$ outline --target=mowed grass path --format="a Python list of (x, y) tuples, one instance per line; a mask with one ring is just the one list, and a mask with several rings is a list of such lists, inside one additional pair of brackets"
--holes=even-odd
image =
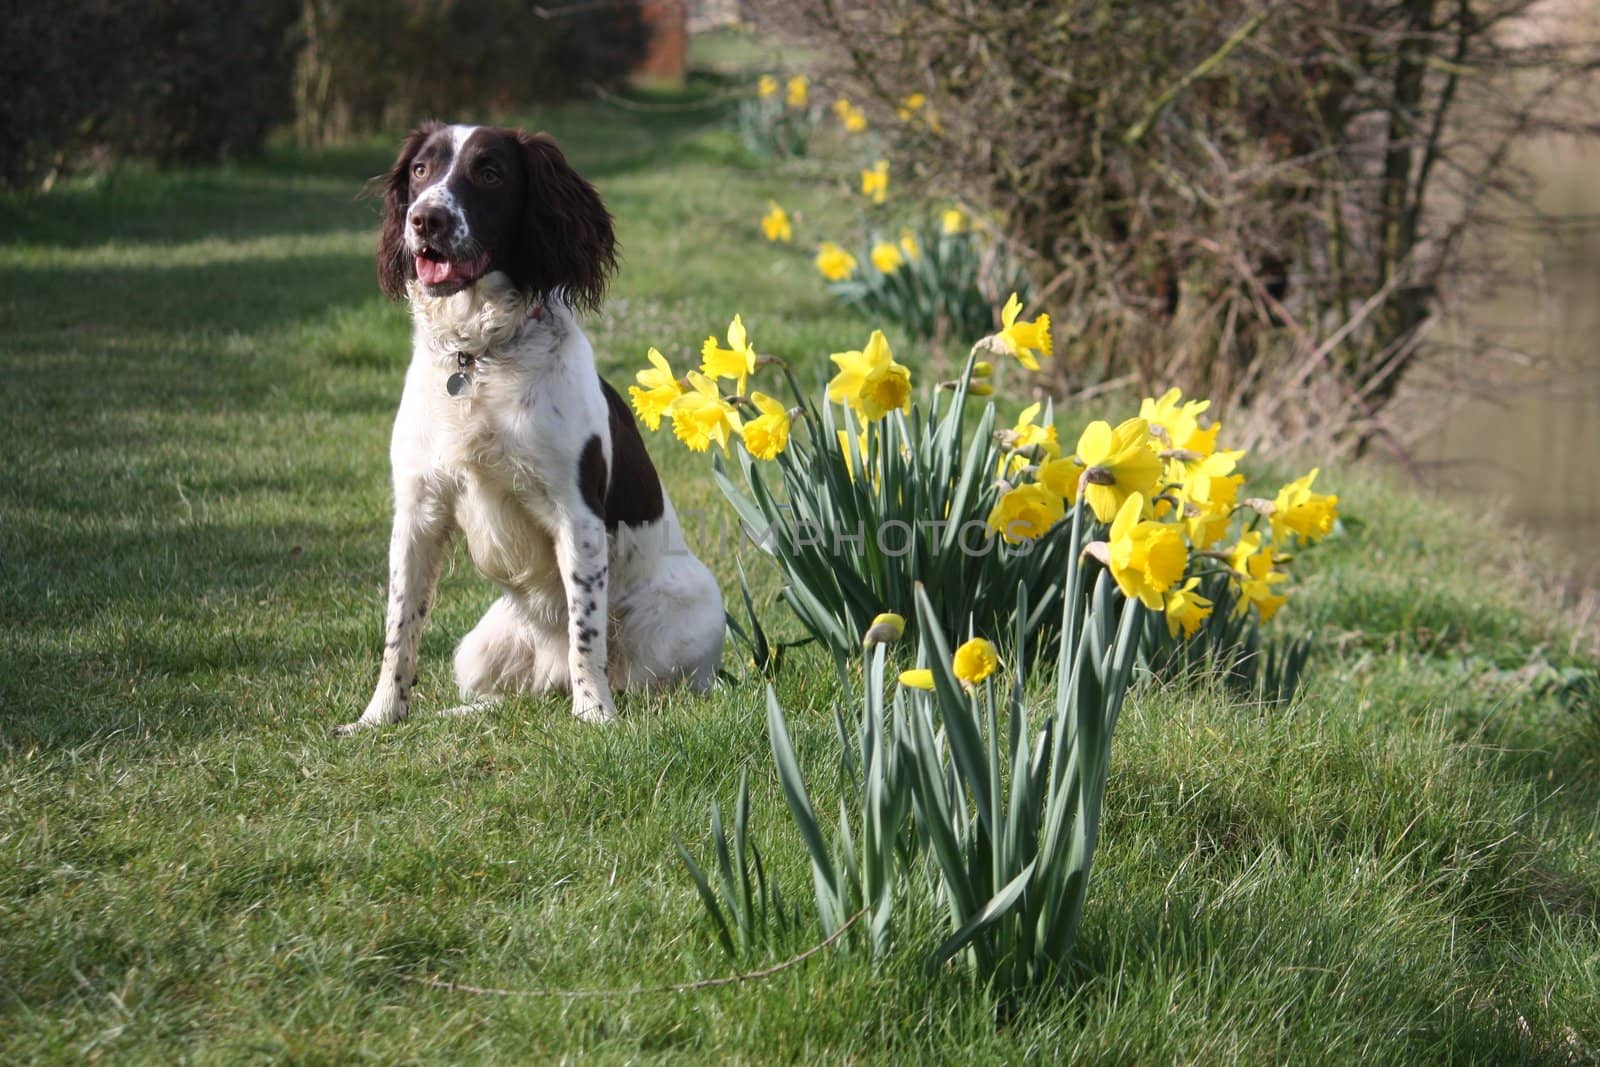
[[(599, 998), (494, 998), (427, 988), (421, 976), (532, 990), (631, 989), (730, 973), (672, 850), (676, 838), (703, 850), (707, 804), (730, 801), (742, 769), (755, 783), (758, 836), (787, 895), (804, 902), (810, 879), (769, 768), (759, 683), (625, 702), (623, 724), (600, 730), (572, 722), (560, 700), (520, 700), (478, 720), (432, 717), (451, 698), (449, 651), (494, 595), (459, 553), (447, 573), (424, 652), (418, 714), (407, 724), (350, 740), (328, 736), (365, 706), (381, 647), (389, 428), (408, 348), (406, 315), (376, 294), (371, 261), (376, 206), (354, 194), (389, 162), (388, 139), (313, 155), (282, 153), (257, 166), (89, 182), (0, 203), (0, 1061), (538, 1061), (581, 1052), (602, 1060), (1188, 1061), (1579, 1061), (1600, 1056), (1600, 722), (1581, 687), (1555, 685), (1558, 668), (1593, 672), (1494, 531), (1354, 472), (1324, 478), (1344, 496), (1350, 530), (1305, 558), (1312, 576), (1287, 618), (1323, 635), (1314, 684), (1292, 709), (1243, 708), (1212, 692), (1141, 690), (1125, 715), (1075, 981), (996, 1026), (993, 1005), (959, 973), (925, 974), (909, 949), (882, 967), (835, 952), (761, 982), (700, 992)], [(634, 111), (590, 105), (529, 118), (555, 132), (619, 217), (626, 266), (591, 334), (612, 381), (624, 383), (653, 343), (679, 363), (740, 310), (759, 345), (823, 374), (827, 352), (861, 345), (870, 326), (830, 306), (802, 253), (765, 247), (753, 225), (769, 196), (817, 217), (849, 217), (820, 169), (757, 167), (707, 112)], [(836, 805), (832, 709), (841, 697), (822, 663), (799, 660), (778, 683), (823, 811)], [(662, 434), (649, 442), (681, 511), (713, 517), (701, 546), (732, 594), (735, 555), (706, 465)], [(750, 968), (806, 947), (805, 928)], [(793, 632), (776, 604), (767, 623)]]

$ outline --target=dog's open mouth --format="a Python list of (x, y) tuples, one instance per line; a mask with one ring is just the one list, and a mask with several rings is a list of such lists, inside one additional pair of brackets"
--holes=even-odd
[(489, 257), (487, 253), (471, 260), (456, 260), (429, 246), (425, 246), (414, 255), (418, 279), (424, 284), (433, 287), (452, 285), (464, 286), (472, 284), (485, 273), (489, 264)]

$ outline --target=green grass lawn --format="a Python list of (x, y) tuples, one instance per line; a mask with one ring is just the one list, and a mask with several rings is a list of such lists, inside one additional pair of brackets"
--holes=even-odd
[[(388, 512), (386, 441), (409, 347), (406, 315), (377, 294), (372, 259), (377, 205), (354, 196), (391, 158), (388, 138), (313, 154), (281, 150), (259, 165), (168, 174), (126, 172), (0, 203), (0, 889), (0, 1061), (538, 1061), (582, 1053), (606, 1060), (992, 1061), (1593, 1062), (1600, 1054), (1600, 727), (1591, 689), (1559, 684), (1561, 667), (1594, 673), (1512, 535), (1358, 471), (1323, 475), (1342, 496), (1348, 530), (1303, 558), (1309, 575), (1284, 619), (1321, 637), (1309, 690), (1290, 709), (1241, 706), (1213, 690), (1140, 688), (1123, 716), (1079, 961), (1070, 987), (996, 1023), (993, 1003), (958, 973), (926, 974), (909, 948), (878, 968), (861, 956), (828, 952), (764, 981), (689, 993), (570, 998), (480, 996), (423, 986), (421, 976), (518, 989), (606, 991), (730, 974), (672, 844), (704, 849), (707, 804), (731, 801), (741, 770), (752, 775), (758, 836), (790, 898), (809, 897), (809, 875), (770, 768), (759, 683), (623, 702), (624, 723), (601, 730), (572, 721), (559, 698), (517, 700), (478, 720), (431, 716), (453, 700), (448, 654), (494, 595), (459, 552), (444, 577), (411, 722), (348, 740), (328, 734), (365, 706), (380, 655)], [(714, 109), (644, 110), (590, 103), (529, 118), (559, 136), (618, 216), (625, 263), (604, 313), (587, 325), (607, 374), (622, 384), (654, 343), (678, 363), (740, 310), (759, 345), (821, 375), (827, 352), (860, 346), (871, 326), (832, 306), (802, 251), (767, 247), (754, 226), (769, 197), (816, 218), (839, 212), (836, 182), (810, 163), (773, 171), (746, 157)], [(836, 686), (819, 660), (800, 660), (778, 682), (805, 766), (829, 811)], [(680, 511), (727, 523), (704, 461), (660, 434), (649, 441)], [(707, 552), (727, 592), (735, 590), (732, 546)], [(809, 928), (745, 968), (806, 948)], [(775, 604), (768, 625), (795, 631)]]

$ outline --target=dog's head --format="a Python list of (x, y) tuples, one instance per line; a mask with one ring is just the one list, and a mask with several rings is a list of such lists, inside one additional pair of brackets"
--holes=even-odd
[(432, 295), (443, 296), (468, 288), (489, 272), (503, 271), (518, 289), (541, 297), (559, 291), (572, 306), (595, 309), (617, 260), (612, 220), (594, 188), (574, 171), (550, 136), (508, 129), (427, 123), (408, 135), (389, 174), (374, 180), (381, 185), (384, 204), (378, 251), (378, 275), (383, 292), (398, 300), (414, 278)]

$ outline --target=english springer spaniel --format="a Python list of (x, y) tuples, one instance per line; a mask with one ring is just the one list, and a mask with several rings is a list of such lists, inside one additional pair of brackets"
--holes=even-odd
[(574, 171), (552, 139), (515, 130), (431, 123), (411, 132), (382, 185), (385, 205), (377, 255), (383, 292), (408, 299), (413, 320), (413, 351), (390, 445), (395, 496), (384, 655), (376, 690), (360, 719), (339, 728), (346, 733), (403, 719), (411, 708), (420, 638), (451, 532), (459, 527), (476, 567), (503, 593), (455, 652), (455, 673), (467, 711), (487, 705), (498, 693), (571, 690), (573, 715), (596, 722), (615, 718), (614, 690), (685, 681), (699, 689), (710, 685), (720, 661), (725, 626), (720, 591), (708, 568), (690, 553), (627, 405), (597, 373), (591, 348), (574, 311), (596, 309), (616, 259), (612, 220), (594, 188)]

